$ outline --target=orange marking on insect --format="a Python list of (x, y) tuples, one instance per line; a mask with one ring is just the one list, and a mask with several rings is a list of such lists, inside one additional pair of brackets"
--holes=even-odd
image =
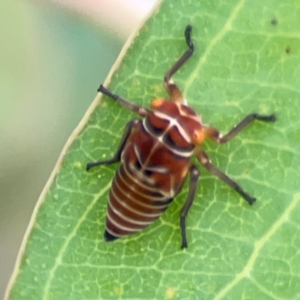
[(195, 129), (192, 135), (192, 140), (195, 145), (197, 145), (203, 143), (203, 142), (205, 138), (205, 134), (204, 130), (200, 129), (196, 130)]
[(158, 98), (154, 100), (151, 102), (151, 108), (156, 109), (160, 107), (165, 101), (163, 98)]

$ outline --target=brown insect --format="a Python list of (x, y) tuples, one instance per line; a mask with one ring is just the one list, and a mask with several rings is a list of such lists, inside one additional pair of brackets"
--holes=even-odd
[(240, 186), (212, 164), (207, 154), (202, 150), (201, 145), (206, 138), (218, 143), (224, 143), (229, 141), (233, 138), (245, 127), (254, 120), (272, 122), (276, 120), (275, 115), (262, 115), (254, 113), (248, 115), (225, 135), (221, 135), (218, 130), (202, 123), (201, 118), (193, 109), (188, 106), (179, 88), (170, 79), (194, 53), (194, 46), (191, 36), (192, 27), (188, 25), (185, 30), (185, 38), (188, 48), (168, 71), (164, 78), (164, 85), (170, 97), (168, 100), (159, 98), (151, 102), (151, 110), (134, 104), (112, 93), (101, 85), (98, 90), (123, 106), (139, 114), (144, 119), (134, 119), (127, 123), (119, 148), (113, 157), (107, 160), (88, 163), (87, 170), (95, 166), (104, 165), (109, 165), (116, 162), (121, 162), (114, 178), (110, 191), (107, 211), (106, 228), (104, 235), (106, 241), (112, 241), (119, 238), (139, 231), (153, 223), (167, 208), (180, 191), (188, 174), (190, 179), (188, 196), (180, 212), (180, 224), (182, 239), (181, 248), (187, 248), (186, 227), (186, 217), (194, 200), (200, 173), (196, 165), (191, 162), (191, 158), (194, 154), (198, 160), (207, 170), (221, 179), (238, 193), (251, 205), (256, 199), (247, 194)]

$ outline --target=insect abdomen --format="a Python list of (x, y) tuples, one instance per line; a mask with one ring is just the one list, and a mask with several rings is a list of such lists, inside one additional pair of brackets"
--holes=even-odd
[[(181, 188), (185, 176), (180, 175), (188, 164), (188, 158), (180, 159), (176, 166), (174, 163), (174, 153), (165, 147), (165, 145), (145, 131), (141, 123), (139, 128), (133, 132), (129, 138), (122, 154), (121, 163), (117, 171), (111, 187), (107, 212), (105, 237), (107, 241), (111, 241), (122, 236), (129, 235), (139, 231), (153, 223), (167, 208)], [(174, 168), (178, 171), (174, 173)]]
[(110, 192), (107, 215), (106, 230), (113, 236), (117, 238), (123, 236), (132, 234), (143, 229), (155, 221), (165, 210), (170, 202), (170, 199), (164, 199), (160, 197), (162, 199), (151, 197), (151, 191), (139, 185), (130, 178), (126, 173), (124, 165), (121, 165), (118, 170), (113, 182)]

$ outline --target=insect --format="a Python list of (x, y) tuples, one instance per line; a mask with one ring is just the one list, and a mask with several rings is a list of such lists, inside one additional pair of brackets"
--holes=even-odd
[(169, 100), (160, 98), (153, 100), (150, 109), (136, 105), (114, 94), (101, 85), (97, 90), (121, 105), (143, 117), (142, 119), (133, 119), (127, 123), (119, 146), (114, 156), (107, 160), (87, 163), (87, 170), (96, 166), (109, 165), (117, 162), (121, 162), (112, 183), (109, 196), (104, 237), (106, 241), (112, 241), (139, 231), (153, 223), (166, 209), (180, 191), (189, 174), (189, 189), (187, 198), (180, 212), (181, 248), (187, 248), (186, 225), (186, 218), (195, 197), (200, 172), (197, 166), (191, 162), (191, 157), (195, 156), (203, 167), (226, 183), (245, 199), (250, 205), (254, 203), (256, 199), (247, 194), (237, 183), (212, 164), (208, 156), (200, 146), (206, 138), (218, 143), (225, 143), (229, 141), (254, 120), (266, 122), (273, 122), (277, 119), (274, 114), (268, 115), (262, 115), (254, 113), (248, 115), (225, 135), (221, 135), (218, 130), (202, 123), (201, 118), (193, 109), (188, 106), (180, 90), (171, 78), (185, 63), (192, 55), (194, 51), (194, 45), (191, 35), (192, 28), (189, 24), (185, 29), (184, 35), (188, 48), (167, 72), (164, 78), (164, 85), (169, 96)]

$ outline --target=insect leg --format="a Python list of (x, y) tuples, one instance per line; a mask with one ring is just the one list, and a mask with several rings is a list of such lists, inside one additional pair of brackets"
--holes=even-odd
[(182, 55), (167, 72), (164, 78), (164, 85), (172, 101), (183, 102), (183, 97), (181, 92), (177, 86), (172, 82), (171, 78), (182, 66), (186, 61), (190, 58), (194, 51), (194, 45), (193, 41), (191, 37), (192, 26), (191, 25), (187, 25), (187, 26), (184, 33), (186, 42), (188, 48)]
[(224, 143), (229, 141), (233, 138), (250, 123), (255, 120), (257, 120), (265, 122), (272, 122), (276, 121), (276, 117), (275, 114), (267, 115), (260, 115), (256, 113), (252, 113), (254, 114), (250, 114), (247, 116), (239, 123), (231, 129), (228, 133), (223, 136), (220, 134), (218, 130), (212, 127), (209, 127), (205, 128), (205, 135), (212, 140), (218, 143)]
[(196, 154), (197, 157), (201, 164), (211, 173), (216, 176), (231, 187), (232, 188), (238, 193), (251, 205), (256, 201), (256, 199), (247, 194), (237, 183), (220, 170), (212, 164), (208, 156), (203, 150), (199, 150)]
[(114, 94), (108, 90), (101, 84), (97, 90), (99, 92), (100, 92), (116, 101), (116, 102), (125, 107), (142, 116), (146, 116), (148, 114), (149, 110), (141, 106), (136, 105), (126, 100), (115, 94)]
[(103, 165), (109, 165), (116, 162), (120, 161), (121, 155), (122, 152), (127, 141), (129, 136), (130, 136), (132, 129), (133, 129), (142, 121), (138, 119), (134, 119), (132, 120), (126, 124), (122, 139), (121, 140), (118, 148), (114, 156), (110, 159), (102, 161), (91, 162), (86, 165), (86, 169), (87, 171), (93, 167)]
[(189, 168), (190, 175), (189, 192), (186, 200), (185, 203), (180, 212), (180, 224), (182, 240), (181, 249), (186, 248), (187, 248), (186, 227), (186, 218), (190, 208), (194, 200), (197, 187), (198, 180), (200, 175), (200, 171), (198, 169), (195, 165), (191, 165), (190, 170)]

